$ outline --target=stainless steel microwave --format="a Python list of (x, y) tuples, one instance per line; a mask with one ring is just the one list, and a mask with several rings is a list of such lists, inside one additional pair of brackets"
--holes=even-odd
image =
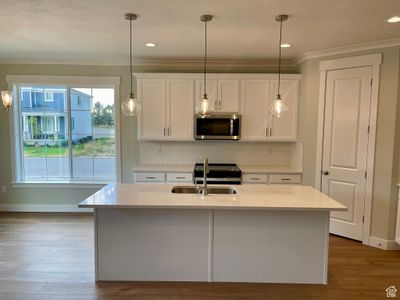
[(194, 138), (197, 140), (240, 140), (240, 115), (236, 113), (213, 113), (207, 116), (195, 115), (194, 122)]

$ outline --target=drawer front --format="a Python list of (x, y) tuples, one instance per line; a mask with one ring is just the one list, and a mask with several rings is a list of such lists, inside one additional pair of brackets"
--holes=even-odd
[(270, 183), (272, 184), (277, 183), (281, 183), (300, 184), (301, 182), (301, 175), (299, 174), (271, 174), (270, 177)]
[(253, 174), (249, 173), (247, 174), (242, 174), (242, 182), (245, 183), (257, 183), (264, 184), (268, 183), (268, 174)]
[(167, 182), (193, 182), (193, 174), (191, 173), (167, 173)]
[(139, 173), (134, 173), (134, 182), (165, 182), (165, 173), (161, 173), (143, 172), (137, 172)]

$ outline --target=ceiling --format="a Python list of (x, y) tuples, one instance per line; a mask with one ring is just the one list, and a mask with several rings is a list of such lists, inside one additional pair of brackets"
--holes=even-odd
[[(135, 58), (148, 59), (200, 60), (203, 54), (203, 34), (204, 24), (199, 20), (199, 16), (206, 13), (214, 15), (214, 20), (209, 23), (209, 58), (216, 60), (275, 60), (277, 56), (278, 33), (279, 25), (274, 18), (276, 14), (288, 14), (290, 19), (283, 24), (283, 40), (294, 46), (283, 50), (284, 59), (290, 60), (306, 52), (382, 40), (400, 38), (400, 23), (388, 24), (385, 19), (395, 15), (400, 15), (400, 0), (113, 0), (0, 0), (0, 62), (8, 62), (106, 64), (128, 64), (128, 54), (129, 22), (122, 16), (129, 11), (140, 16), (133, 24), (133, 49)], [(155, 42), (159, 45), (154, 48), (145, 47), (144, 43), (149, 41)]]

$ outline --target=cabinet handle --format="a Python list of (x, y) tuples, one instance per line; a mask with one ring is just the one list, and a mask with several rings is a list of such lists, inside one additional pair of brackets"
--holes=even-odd
[(281, 181), (290, 181), (290, 178), (281, 178)]
[(169, 126), (168, 128), (168, 136), (172, 135), (171, 134), (170, 131), (171, 133), (171, 128)]
[(153, 176), (146, 176), (145, 179), (155, 179), (155, 177)]
[(254, 177), (249, 179), (253, 180), (260, 180), (260, 178), (258, 178), (257, 178)]
[(220, 109), (222, 109), (222, 105), (220, 100), (218, 100), (218, 104), (219, 102), (218, 107)]
[(266, 137), (268, 137), (268, 129), (267, 127), (265, 133)]
[(272, 128), (269, 128), (269, 136), (272, 137)]
[(180, 179), (185, 179), (187, 177), (182, 176), (178, 176), (175, 178)]
[(166, 136), (166, 127), (164, 127), (164, 136)]

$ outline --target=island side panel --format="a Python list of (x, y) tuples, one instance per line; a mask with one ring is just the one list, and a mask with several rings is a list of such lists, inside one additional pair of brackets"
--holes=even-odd
[(329, 225), (329, 211), (279, 211), (275, 210), (253, 211), (214, 210), (213, 281), (220, 282), (258, 282), (281, 283), (327, 283), (327, 264)]
[(104, 281), (208, 281), (209, 229), (209, 210), (148, 209), (120, 208), (97, 208), (96, 212), (97, 228), (97, 280)]

